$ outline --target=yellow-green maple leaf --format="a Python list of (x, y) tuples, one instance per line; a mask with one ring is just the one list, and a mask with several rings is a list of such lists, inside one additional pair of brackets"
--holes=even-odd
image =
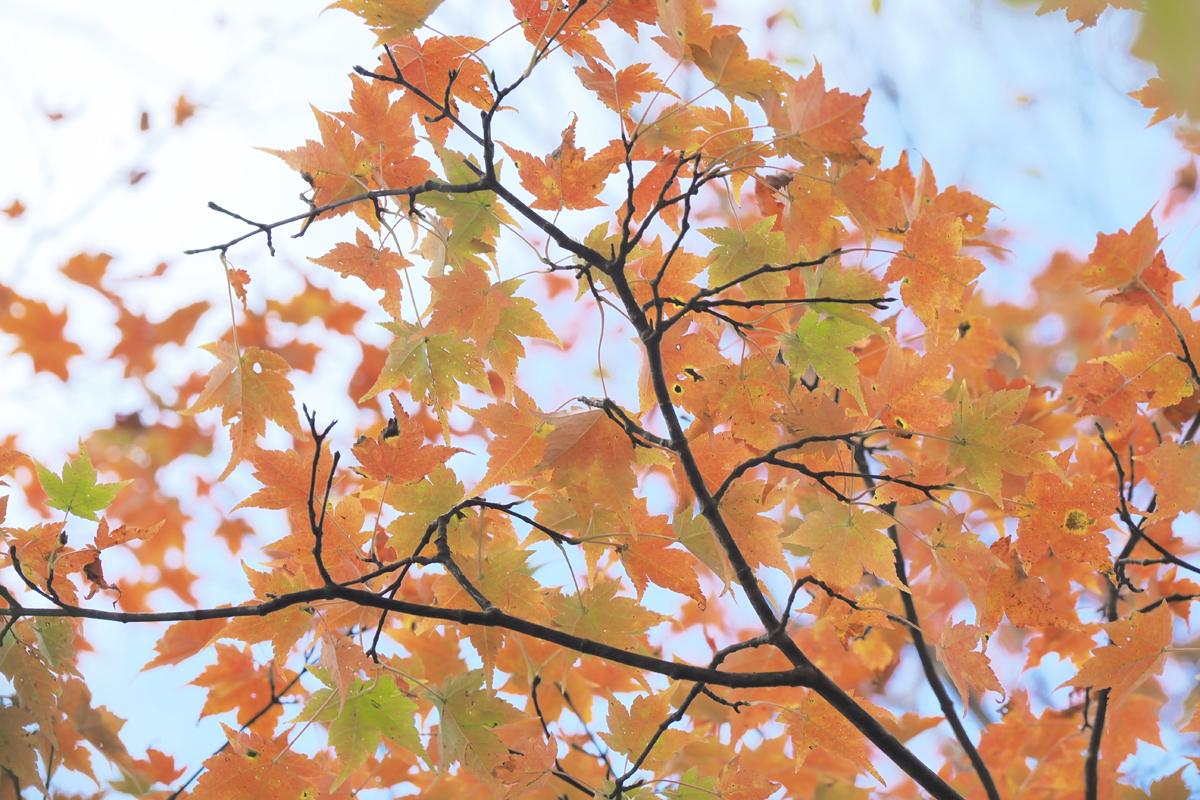
[(951, 425), (940, 434), (950, 440), (948, 463), (949, 469), (964, 468), (968, 478), (997, 503), (1002, 506), (1001, 493), (1002, 471), (1023, 477), (1035, 472), (1055, 471), (1055, 466), (1041, 441), (1042, 433), (1034, 428), (1016, 423), (1027, 400), (1031, 388), (990, 392), (977, 399), (971, 398), (964, 384), (960, 383), (953, 404), (954, 408)]
[(861, 377), (857, 367), (858, 357), (847, 348), (864, 338), (867, 331), (855, 324), (837, 319), (820, 319), (818, 314), (810, 312), (802, 317), (794, 333), (781, 334), (780, 340), (784, 347), (784, 356), (794, 379), (799, 379), (810, 366), (821, 379), (850, 394), (856, 401), (861, 409), (866, 410), (866, 402), (861, 390)]
[(97, 485), (97, 475), (86, 449), (80, 439), (78, 455), (64, 465), (61, 476), (55, 474), (35, 459), (34, 463), (40, 485), (47, 495), (46, 505), (91, 521), (97, 521), (96, 512), (107, 508), (112, 502), (117, 492), (133, 480)]

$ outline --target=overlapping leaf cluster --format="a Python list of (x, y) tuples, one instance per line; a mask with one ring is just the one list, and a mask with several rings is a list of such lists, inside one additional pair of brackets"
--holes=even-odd
[[(13, 688), (0, 710), (1, 791), (43, 788), (60, 769), (93, 775), (87, 744), (123, 774), (113, 789), (142, 797), (182, 796), (181, 769), (156, 749), (138, 760), (120, 743), (120, 719), (92, 703), (74, 663), (84, 618), (169, 622), (148, 669), (208, 658), (194, 684), (208, 691), (202, 715), (228, 713), (227, 745), (206, 761), (190, 792), (204, 798), (349, 797), (367, 788), (461, 797), (865, 797), (867, 781), (894, 796), (1110, 796), (1139, 741), (1160, 746), (1161, 673), (1196, 595), (1191, 540), (1172, 523), (1200, 507), (1198, 324), (1178, 301), (1153, 218), (1100, 238), (1086, 265), (1056, 258), (1029, 308), (987, 304), (977, 290), (992, 204), (899, 157), (895, 167), (864, 138), (867, 99), (827, 87), (820, 65), (798, 78), (749, 53), (736, 27), (717, 24), (697, 0), (613, 0), (604, 4), (511, 0), (527, 67), (507, 76), (488, 66), (499, 43), (422, 29), (438, 2), (341, 0), (379, 34), (380, 62), (353, 75), (348, 112), (316, 112), (320, 140), (277, 154), (307, 182), (301, 228), (353, 213), (358, 231), (312, 263), (373, 289), (391, 342), (386, 351), (361, 343), (362, 361), (346, 392), (375, 416), (341, 464), (318, 411), (298, 411), (290, 371), (314, 369), (316, 345), (273, 338), (268, 321), (323, 324), (329, 336), (351, 337), (366, 312), (315, 287), (251, 313), (206, 349), (218, 364), (177, 388), (153, 425), (131, 416), (92, 436), (60, 472), (0, 449), (0, 475), (16, 470), (28, 504), (74, 516), (4, 531), (1, 669)], [(262, 485), (235, 507), (284, 511), (286, 534), (266, 536), (257, 562), (242, 565), (253, 597), (196, 609), (191, 573), (163, 557), (183, 545), (184, 512), (159, 484), (158, 470), (187, 453), (207, 455), (212, 441), (196, 421), (212, 419), (232, 442), (222, 480), (241, 468)], [(543, 295), (576, 285), (575, 313), (619, 322), (639, 342), (641, 365), (600, 360), (614, 390), (554, 408), (547, 383), (576, 385), (526, 359), (533, 340), (571, 350), (576, 328), (546, 322), (566, 297), (539, 306), (521, 289), (531, 276), (509, 262), (519, 242), (534, 243)], [(551, 69), (574, 76), (600, 109), (585, 127), (572, 117), (546, 155), (504, 134), (517, 110), (540, 103), (533, 77)], [(157, 325), (134, 315), (103, 285), (105, 258), (68, 265), (67, 274), (108, 296), (121, 312), (119, 355), (134, 379), (155, 369), (154, 345), (182, 340), (205, 308), (192, 305)], [(1071, 665), (1063, 694), (1030, 697), (1010, 677), (1052, 655)], [(108, 583), (102, 564), (110, 547), (131, 550), (143, 577)], [(70, 342), (49, 350), (22, 339), (39, 369), (65, 374)], [(1066, 326), (1053, 358), (1029, 333), (1051, 312)], [(915, 660), (942, 713), (894, 678)], [(212, 247), (242, 302), (255, 284), (226, 260), (235, 241)], [(148, 593), (164, 587), (194, 610), (149, 613)], [(650, 62), (623, 63), (604, 44), (633, 38)], [(932, 729), (940, 759), (918, 759), (905, 742)], [(218, 531), (237, 552), (251, 525), (228, 515)], [(51, 312), (3, 290), (32, 323)], [(487, 450), (480, 481), (467, 485), (469, 453)], [(86, 603), (99, 592), (120, 610)], [(269, 237), (283, 222), (252, 227)]]

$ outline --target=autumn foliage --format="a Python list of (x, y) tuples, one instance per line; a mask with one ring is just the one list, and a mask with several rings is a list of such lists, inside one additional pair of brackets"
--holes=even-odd
[[(932, 165), (872, 148), (862, 122), (869, 98), (828, 86), (820, 65), (799, 76), (749, 52), (736, 27), (719, 24), (698, 0), (512, 0), (512, 25), (490, 41), (425, 28), (440, 0), (338, 0), (378, 34), (378, 52), (350, 75), (347, 111), (317, 111), (314, 139), (273, 153), (298, 174), (305, 202), (291, 219), (260, 223), (217, 205), (240, 233), (193, 256), (229, 287), (229, 309), (188, 304), (151, 323), (105, 280), (109, 256), (80, 254), (62, 272), (112, 302), (121, 338), (111, 354), (129, 378), (148, 381), (167, 342), (208, 352), (210, 368), (155, 394), (153, 416), (121, 416), (58, 463), (40, 464), (7, 442), (0, 459), (11, 500), (0, 557), (0, 797), (52, 795), (64, 771), (99, 779), (111, 792), (146, 798), (553, 797), (840, 797), (1098, 798), (1143, 796), (1121, 768), (1141, 743), (1162, 746), (1161, 728), (1200, 732), (1195, 694), (1162, 678), (1196, 662), (1176, 636), (1200, 593), (1193, 512), (1200, 511), (1200, 329), (1163, 249), (1154, 211), (1098, 238), (1086, 262), (1060, 253), (1035, 281), (1030, 305), (989, 304), (975, 281), (1006, 256), (988, 222), (994, 205), (964, 188), (939, 185)], [(153, 670), (197, 660), (206, 716), (221, 713), (227, 739), (200, 765), (126, 747), (119, 717), (94, 702), (75, 657), (113, 621), (160, 626)], [(211, 479), (258, 481), (209, 531), (242, 560), (247, 592), (210, 607), (197, 602), (191, 565), (171, 566), (189, 521), (162, 471), (187, 455), (212, 459)], [(293, 298), (256, 297), (256, 275), (238, 267), (238, 253), (347, 215), (355, 234), (310, 259), (322, 285), (361, 282), (377, 301), (363, 308), (311, 283)], [(346, 392), (362, 413), (341, 423), (295, 388), (294, 373), (314, 371), (323, 344), (268, 335), (279, 319), (348, 340), (376, 321), (390, 333), (386, 351), (366, 342)], [(65, 379), (80, 348), (63, 335), (66, 313), (0, 286), (0, 324), (39, 370)], [(549, 102), (529, 87), (546, 71), (574, 84), (580, 108), (559, 114), (550, 151), (522, 132), (521, 112)], [(558, 404), (554, 392), (595, 370), (605, 393)], [(203, 314), (223, 315), (231, 327), (211, 344), (189, 338)], [(1050, 312), (1064, 321), (1062, 340), (1048, 347), (1030, 332)], [(504, 45), (524, 54), (517, 70), (492, 67), (490, 52)], [(256, 529), (240, 509), (275, 510), (274, 524)], [(633, 37), (641, 62), (611, 57)], [(1049, 4), (1086, 22), (1087, 4)], [(335, 453), (334, 430), (357, 442)], [(1184, 792), (1178, 774), (1155, 790)]]

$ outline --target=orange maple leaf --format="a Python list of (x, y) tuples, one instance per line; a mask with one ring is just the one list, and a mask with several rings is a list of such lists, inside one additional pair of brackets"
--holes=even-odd
[(884, 784), (884, 780), (872, 765), (861, 733), (826, 701), (815, 692), (805, 690), (806, 695), (798, 708), (788, 707), (789, 713), (780, 720), (786, 725), (793, 744), (797, 768), (804, 764), (811, 751), (819, 749), (849, 760)]
[[(1168, 268), (1165, 255), (1159, 248), (1160, 240), (1150, 212), (1145, 215), (1128, 233), (1122, 228), (1115, 234), (1098, 234), (1096, 247), (1089, 256), (1089, 266), (1079, 273), (1079, 280), (1090, 289), (1121, 290), (1119, 294), (1108, 299), (1129, 304), (1149, 304), (1154, 311), (1173, 304), (1173, 283), (1182, 280), (1181, 276)], [(1150, 299), (1149, 294), (1157, 298), (1157, 302)]]
[(946, 213), (939, 214), (926, 209), (914, 221), (905, 236), (904, 249), (890, 261), (884, 281), (902, 280), (901, 296), (932, 334), (936, 335), (938, 318), (944, 314), (957, 314), (961, 312), (963, 299), (968, 288), (983, 271), (983, 265), (978, 259), (957, 255), (962, 246), (964, 223), (957, 215)]
[(1103, 575), (1112, 572), (1111, 556), (1108, 550), (1108, 539), (1102, 532), (1114, 526), (1110, 518), (1117, 511), (1119, 500), (1116, 490), (1106, 483), (1096, 481), (1093, 475), (1078, 475), (1067, 481), (1048, 473), (1034, 475), (1027, 486), (1025, 496), (1018, 498), (1009, 512), (1021, 519), (1018, 529), (1018, 551), (1026, 564), (1032, 563), (1051, 549), (1057, 557), (1070, 559), (1091, 565)]
[(159, 654), (143, 667), (142, 671), (162, 666), (177, 664), (199, 653), (210, 645), (229, 622), (227, 618), (215, 618), (206, 620), (185, 620), (172, 624), (155, 644), (155, 651)]
[(1166, 652), (1172, 642), (1172, 616), (1164, 604), (1147, 613), (1134, 613), (1131, 618), (1114, 621), (1104, 626), (1112, 643), (1096, 650), (1090, 659), (1081, 666), (1077, 675), (1060, 685), (1070, 685), (1078, 688), (1111, 689), (1110, 698), (1120, 698), (1132, 691), (1150, 676), (1161, 673), (1166, 657)]
[(782, 71), (765, 59), (749, 58), (747, 47), (737, 32), (714, 35), (707, 46), (692, 45), (689, 50), (693, 62), (704, 76), (731, 101), (737, 97), (753, 101), (761, 100), (768, 90), (785, 77)]
[[(986, 652), (986, 637), (983, 628), (959, 622), (943, 627), (941, 641), (937, 647), (938, 656), (949, 673), (960, 696), (964, 718), (968, 710), (969, 688), (980, 694), (987, 690), (1004, 694), (1004, 690), (991, 667)], [(976, 647), (982, 637), (985, 642), (985, 652), (975, 652)]]
[(444, 0), (338, 0), (328, 7), (345, 9), (357, 15), (367, 22), (375, 31), (378, 37), (376, 44), (382, 44), (410, 33), (424, 26), (424, 22)]
[[(365, 182), (372, 169), (372, 155), (361, 142), (357, 142), (350, 128), (333, 116), (312, 108), (322, 137), (321, 143), (309, 140), (301, 147), (288, 151), (258, 148), (280, 158), (309, 182), (313, 189), (312, 203), (317, 207), (362, 194), (367, 187)], [(329, 213), (340, 216), (350, 210), (350, 206), (342, 206)]]
[(615, 171), (620, 161), (620, 146), (616, 144), (609, 145), (590, 158), (586, 158), (586, 150), (575, 146), (575, 126), (578, 119), (573, 119), (570, 125), (563, 131), (562, 144), (544, 160), (502, 144), (517, 166), (522, 186), (536, 197), (531, 208), (553, 211), (564, 209), (580, 210), (601, 206), (602, 202), (597, 197), (607, 177)]
[(1144, 10), (1144, 0), (1044, 0), (1036, 13), (1040, 16), (1058, 10), (1065, 10), (1068, 21), (1082, 22), (1076, 33), (1095, 25), (1100, 15), (1110, 7), (1119, 9)]
[(814, 549), (808, 563), (814, 574), (826, 582), (837, 587), (850, 588), (856, 587), (865, 571), (894, 585), (898, 585), (893, 541), (881, 530), (889, 524), (887, 518), (880, 514), (843, 503), (830, 495), (821, 494), (821, 510), (810, 512), (801, 525), (789, 538), (797, 544)]
[(296, 437), (302, 436), (296, 411), (290, 396), (293, 386), (287, 378), (288, 363), (276, 353), (249, 346), (240, 356), (231, 342), (221, 341), (202, 346), (220, 360), (210, 373), (207, 384), (191, 407), (180, 413), (192, 415), (220, 406), (222, 410), (222, 422), (227, 425), (235, 416), (239, 419), (229, 428), (233, 446), (230, 460), (218, 480), (224, 480), (241, 461), (245, 454), (266, 431), (266, 421), (270, 419)]
[(395, 485), (404, 485), (421, 479), (462, 449), (441, 445), (424, 445), (425, 435), (424, 426), (405, 412), (393, 394), (390, 398), (396, 423), (396, 434), (382, 439), (364, 438), (354, 445), (353, 452), (359, 462), (356, 472), (366, 478)]
[(132, 313), (122, 305), (118, 308), (119, 316), (116, 324), (122, 335), (121, 339), (113, 349), (110, 357), (119, 357), (125, 359), (125, 373), (127, 377), (149, 374), (155, 367), (154, 353), (161, 345), (169, 343), (183, 344), (192, 331), (197, 321), (211, 305), (206, 301), (200, 301), (177, 310), (160, 322), (152, 323), (144, 316)]
[(993, 544), (989, 550), (1007, 567), (991, 571), (987, 587), (986, 606), (980, 615), (983, 619), (983, 628), (993, 631), (1005, 614), (1013, 625), (1020, 628), (1051, 626), (1067, 629), (1078, 629), (1078, 622), (1063, 616), (1053, 605), (1050, 589), (1042, 579), (1028, 574), (1009, 538), (1003, 537)]
[(596, 93), (599, 98), (607, 107), (624, 115), (641, 99), (642, 94), (652, 92), (668, 94), (673, 97), (679, 97), (663, 83), (656, 73), (650, 71), (650, 65), (645, 63), (635, 64), (617, 71), (615, 74), (602, 64), (591, 58), (585, 58), (586, 66), (573, 68), (584, 87)]
[(946, 344), (936, 350), (922, 354), (911, 351), (904, 351), (894, 339), (889, 339), (887, 355), (874, 378), (863, 376), (863, 387), (869, 412), (886, 426), (903, 433), (914, 431), (932, 432), (940, 429), (950, 421), (953, 406), (940, 395), (952, 384), (948, 374), (950, 346)]
[(272, 666), (264, 668), (256, 663), (248, 645), (241, 650), (231, 645), (219, 643), (215, 645), (217, 661), (208, 667), (190, 684), (209, 689), (200, 717), (236, 709), (238, 723), (245, 726), (264, 709), (268, 709), (249, 727), (252, 732), (267, 733), (273, 731), (283, 710), (280, 705), (269, 706), (275, 686), (283, 686), (295, 674)]
[(470, 337), (481, 347), (489, 339), (499, 323), (503, 310), (515, 305), (514, 301), (489, 279), (488, 272), (473, 262), (465, 262), (460, 269), (451, 270), (445, 275), (426, 278), (434, 292), (435, 299), (430, 308), (429, 322), (415, 337), (454, 333), (461, 337)]
[(493, 404), (478, 410), (466, 409), (470, 415), (481, 422), (494, 435), (487, 447), (489, 458), (487, 472), (472, 492), (479, 495), (493, 486), (513, 481), (528, 474), (542, 461), (546, 448), (545, 434), (549, 432), (534, 401), (520, 387), (514, 387), (512, 404)]
[(258, 800), (293, 800), (317, 796), (317, 786), (334, 777), (332, 773), (310, 758), (291, 749), (284, 735), (271, 740), (250, 732), (239, 732), (222, 723), (230, 748), (216, 753), (204, 762), (205, 771), (196, 783), (194, 795), (218, 800), (234, 800), (238, 798), (254, 798)]
[(862, 137), (866, 134), (862, 124), (870, 91), (856, 97), (835, 89), (827, 92), (821, 65), (818, 61), (808, 76), (797, 79), (788, 89), (785, 101), (773, 87), (764, 92), (762, 103), (769, 122), (776, 131), (778, 148), (783, 154), (793, 156), (804, 163), (816, 156), (826, 156), (835, 161), (855, 161), (862, 157)]
[(1167, 441), (1144, 455), (1138, 456), (1134, 460), (1147, 464), (1152, 471), (1152, 483), (1156, 491), (1157, 503), (1154, 513), (1154, 519), (1166, 519), (1178, 514), (1200, 509), (1200, 446), (1192, 442), (1180, 443)]
[(332, 270), (344, 277), (357, 277), (372, 289), (384, 291), (384, 296), (380, 304), (396, 321), (401, 319), (401, 293), (403, 285), (399, 272), (412, 265), (405, 257), (386, 247), (376, 247), (365, 232), (360, 229), (356, 231), (356, 244), (339, 243), (327, 254), (318, 258), (309, 258), (312, 262)]
[(66, 311), (54, 312), (43, 302), (23, 297), (0, 284), (0, 330), (18, 337), (18, 343), (15, 352), (22, 352), (32, 356), (34, 372), (51, 372), (65, 382), (68, 377), (67, 361), (74, 356), (82, 355), (83, 351), (76, 343), (66, 339), (63, 334), (68, 318)]

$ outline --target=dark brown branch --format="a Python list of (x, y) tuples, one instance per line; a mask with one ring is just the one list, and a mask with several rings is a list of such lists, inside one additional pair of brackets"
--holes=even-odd
[[(843, 442), (848, 444), (888, 429), (876, 428), (864, 431), (841, 434), (810, 436), (782, 444), (757, 457), (749, 459), (732, 470), (713, 494), (713, 498), (718, 503), (736, 480), (750, 470), (758, 466), (773, 463), (773, 459), (782, 453), (800, 449), (810, 444), (829, 442)], [(790, 468), (796, 465), (791, 462), (782, 462)]]
[[(972, 742), (938, 673), (920, 628), (920, 621), (911, 592), (901, 591), (901, 595), (913, 642), (927, 680), (937, 699), (942, 712), (968, 757), (989, 799), (1000, 800), (1000, 794), (986, 764)], [(889, 526), (889, 535), (893, 541), (897, 575), (903, 586), (908, 587), (906, 568), (900, 544), (897, 525)]]
[(668, 450), (672, 449), (671, 444), (668, 440), (647, 431), (639, 425), (619, 406), (609, 398), (596, 399), (581, 396), (575, 400), (592, 408), (604, 410), (609, 418), (618, 425), (629, 435), (635, 446), (646, 446), (646, 443)]
[[(910, 633), (926, 678), (938, 702), (943, 714), (971, 763), (989, 800), (1000, 800), (1000, 795), (989, 769), (971, 740), (937, 671), (920, 627), (920, 618), (910, 591), (901, 591), (901, 596)], [(892, 524), (887, 531), (893, 543), (896, 574), (903, 587), (909, 587), (907, 569), (900, 542), (898, 526)], [(854, 455), (856, 463), (864, 472), (869, 472), (866, 449), (860, 446), (856, 448)], [(882, 510), (890, 516), (894, 517), (896, 502), (884, 504)], [(875, 481), (869, 480), (868, 485), (873, 486)]]
[[(661, 348), (662, 325), (652, 329), (644, 316), (638, 313), (639, 305), (622, 270), (614, 269), (610, 275), (612, 285), (627, 310), (645, 349), (648, 369), (656, 401), (684, 476), (705, 518), (730, 562), (735, 576), (760, 622), (771, 637), (771, 642), (795, 667), (811, 673), (811, 688), (924, 789), (939, 800), (961, 800), (960, 795), (933, 770), (910, 751), (874, 717), (822, 671), (816, 668), (780, 625), (774, 611), (759, 586), (755, 574), (738, 546), (723, 517), (718, 504), (711, 494), (682, 427), (666, 380)], [(672, 320), (680, 319), (691, 310), (683, 308)], [(815, 262), (820, 264), (839, 250)], [(768, 265), (763, 268), (768, 271), (781, 271)]]
[[(616, 789), (608, 796), (615, 799), (622, 796), (626, 782), (639, 770), (663, 734), (674, 724), (682, 720), (691, 704), (707, 687), (702, 683), (695, 683), (677, 709), (660, 723), (638, 756), (631, 764), (628, 770), (615, 781)], [(710, 662), (709, 667), (714, 670), (730, 655), (745, 649), (754, 648), (770, 644), (770, 636), (764, 635), (745, 641), (736, 643), (717, 652)], [(729, 703), (721, 698), (721, 702)]]
[[(483, 180), (465, 184), (448, 184), (430, 179), (419, 185), (395, 189), (378, 189), (311, 208), (309, 211), (270, 223), (250, 223), (258, 229), (236, 237), (222, 244), (183, 251), (185, 255), (194, 255), (209, 252), (225, 252), (235, 245), (261, 233), (268, 233), (280, 227), (305, 220), (305, 227), (323, 214), (345, 206), (364, 201), (375, 203), (382, 198), (398, 196), (408, 196), (411, 202), (418, 196), (432, 192), (451, 194), (467, 194), (490, 190)], [(230, 212), (211, 202), (209, 208), (234, 216)]]
[(322, 432), (317, 430), (315, 419), (315, 412), (309, 412), (306, 406), (301, 406), (308, 422), (314, 443), (314, 452), (307, 506), (310, 529), (314, 539), (312, 554), (321, 578), (327, 586), (334, 583), (324, 563), (323, 556), (323, 527), (328, 499), (340, 454), (334, 453), (319, 517), (315, 508), (316, 484), (323, 444), (336, 421), (331, 422)]
[(119, 612), (79, 607), (55, 608), (0, 608), (0, 616), (81, 618), (129, 623), (166, 622), (263, 616), (296, 605), (308, 605), (322, 601), (341, 601), (361, 606), (460, 624), (497, 628), (531, 636), (582, 654), (601, 658), (678, 680), (700, 682), (733, 688), (792, 687), (808, 687), (816, 679), (815, 668), (806, 664), (782, 671), (724, 672), (632, 652), (510, 615), (496, 608), (480, 611), (432, 606), (381, 596), (374, 593), (333, 585), (285, 594), (264, 602), (241, 606), (162, 612)]

